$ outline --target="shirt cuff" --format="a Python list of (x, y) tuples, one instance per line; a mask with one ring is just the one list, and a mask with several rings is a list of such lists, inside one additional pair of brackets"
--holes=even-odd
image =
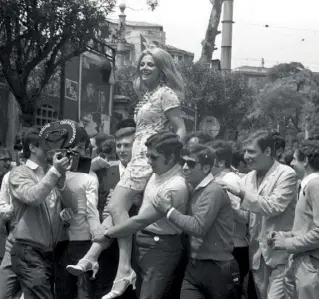
[(167, 213), (166, 216), (166, 217), (168, 220), (171, 214), (175, 209), (173, 206)]
[(54, 166), (50, 168), (51, 173), (52, 171), (59, 179), (62, 175)]

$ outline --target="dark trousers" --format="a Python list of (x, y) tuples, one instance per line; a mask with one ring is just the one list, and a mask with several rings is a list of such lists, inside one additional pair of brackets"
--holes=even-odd
[(86, 298), (91, 299), (91, 285), (90, 276), (93, 274), (89, 272), (83, 274), (78, 277), (72, 275), (66, 270), (66, 266), (70, 264), (76, 264), (86, 253), (90, 249), (92, 242), (88, 240), (89, 241), (70, 241), (64, 242), (60, 244), (56, 251), (56, 262), (55, 267), (57, 275), (56, 276), (55, 286), (56, 298), (61, 299), (74, 299), (78, 298), (82, 299)]
[(247, 295), (248, 299), (258, 299), (257, 293), (252, 272), (250, 270), (249, 273), (248, 284), (247, 291)]
[(53, 292), (54, 278), (53, 256), (53, 252), (44, 252), (42, 249), (16, 242), (15, 242), (11, 250), (11, 259), (13, 272), (17, 275), (23, 291), (25, 299), (50, 299), (54, 298)]
[(239, 280), (239, 272), (236, 260), (226, 261), (200, 260), (190, 259), (186, 271), (182, 286), (180, 299), (231, 299), (238, 298), (238, 294), (236, 291), (236, 277), (234, 280), (234, 273), (238, 274), (237, 280)]
[(10, 238), (8, 238), (6, 243), (5, 250), (6, 250), (0, 268), (0, 299), (15, 299), (20, 298), (21, 292), (21, 286), (18, 278), (16, 274), (13, 272), (11, 260), (11, 254), (12, 242)]
[(233, 255), (238, 264), (240, 273), (240, 280), (241, 290), (243, 290), (243, 286), (244, 280), (249, 271), (249, 248), (248, 246), (246, 247), (235, 247), (233, 251)]
[(139, 299), (161, 299), (172, 280), (172, 275), (180, 260), (182, 253), (182, 245), (180, 236), (178, 235), (169, 236), (165, 235), (157, 235), (143, 231), (138, 233), (137, 232), (135, 243), (135, 257), (137, 277), (137, 294)]

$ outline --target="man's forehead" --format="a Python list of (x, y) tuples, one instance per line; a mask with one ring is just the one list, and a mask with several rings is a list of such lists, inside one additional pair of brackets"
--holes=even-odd
[(260, 150), (260, 148), (256, 140), (250, 140), (252, 141), (245, 142), (243, 145), (243, 149), (244, 151), (249, 150), (256, 150), (256, 151)]
[(183, 155), (182, 159), (183, 157), (183, 159), (188, 161), (192, 161), (196, 162), (197, 161), (197, 157), (193, 155)]
[(116, 144), (129, 143), (133, 143), (134, 136), (133, 135), (131, 136), (126, 136), (119, 138), (116, 140)]

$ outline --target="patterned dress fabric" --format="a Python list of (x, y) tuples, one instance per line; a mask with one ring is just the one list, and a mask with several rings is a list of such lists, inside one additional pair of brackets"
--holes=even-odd
[(180, 102), (175, 92), (165, 85), (159, 85), (152, 93), (146, 93), (141, 102), (137, 105), (136, 114), (136, 122), (137, 124), (135, 137), (132, 150), (132, 158), (120, 180), (118, 186), (124, 187), (138, 191), (143, 191), (149, 178), (152, 174), (152, 170), (150, 166), (147, 162), (146, 154), (147, 150), (145, 143), (149, 137), (161, 131), (169, 128), (169, 121), (165, 114), (165, 112), (173, 108), (180, 107)]

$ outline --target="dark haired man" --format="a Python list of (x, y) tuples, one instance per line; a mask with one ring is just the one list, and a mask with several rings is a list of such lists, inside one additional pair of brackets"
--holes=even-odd
[(293, 227), (291, 231), (275, 232), (271, 234), (272, 239), (270, 240), (275, 250), (284, 250), (293, 255), (290, 271), (292, 272), (296, 287), (296, 298), (301, 299), (317, 299), (319, 292), (319, 140), (309, 139), (302, 142), (300, 148), (295, 151), (292, 163), (292, 167), (294, 168), (299, 178), (302, 179), (298, 202), (297, 202)]
[[(9, 186), (9, 180), (10, 172), (7, 172), (3, 178), (1, 186), (0, 197), (0, 216), (1, 224), (5, 228), (7, 237), (5, 244), (5, 250), (2, 262), (0, 268), (0, 298), (2, 299), (11, 298), (16, 299), (20, 298), (21, 290), (20, 284), (16, 275), (12, 270), (11, 258), (10, 254), (13, 243), (12, 231), (14, 228), (14, 221), (12, 221), (14, 217), (14, 210), (10, 193)], [(18, 157), (18, 165), (23, 164), (24, 160), (22, 150), (22, 134), (19, 134), (16, 138), (14, 149), (17, 153)]]
[(286, 164), (284, 159), (284, 155), (286, 144), (285, 139), (281, 136), (279, 132), (273, 132), (272, 135), (274, 139), (275, 144), (274, 147), (275, 152), (275, 156), (274, 156), (277, 161), (281, 163)]
[[(92, 289), (88, 274), (83, 275), (78, 279), (67, 272), (66, 267), (69, 264), (74, 263), (88, 251), (92, 243), (91, 240), (95, 235), (102, 234), (104, 230), (100, 222), (99, 215), (97, 207), (98, 203), (98, 196), (99, 184), (97, 176), (94, 172), (87, 173), (73, 172), (66, 172), (66, 187), (73, 191), (77, 198), (77, 204), (78, 208), (76, 213), (71, 209), (65, 209), (60, 213), (61, 218), (69, 223), (67, 232), (69, 241), (61, 252), (61, 256), (57, 264), (57, 277), (55, 287), (57, 298), (62, 299), (75, 298), (77, 295), (81, 298), (86, 297), (91, 298)], [(90, 140), (85, 130), (81, 127), (77, 141), (72, 150), (78, 153), (81, 157), (90, 158), (91, 154)], [(93, 278), (95, 276), (97, 269), (93, 267)]]
[(244, 144), (245, 159), (248, 166), (252, 171), (242, 178), (240, 187), (227, 184), (224, 185), (228, 191), (241, 199), (241, 208), (250, 212), (249, 222), (250, 250), (250, 258), (252, 274), (254, 279), (257, 295), (259, 299), (281, 299), (285, 298), (285, 292), (284, 283), (285, 271), (288, 259), (288, 254), (283, 251), (274, 251), (268, 246), (267, 239), (268, 234), (272, 231), (290, 231), (293, 223), (296, 200), (297, 182), (296, 175), (292, 168), (278, 163), (275, 159), (275, 140), (270, 132), (266, 131), (259, 131), (251, 134)]
[(11, 250), (12, 269), (17, 276), (26, 299), (32, 298), (53, 298), (53, 253), (55, 245), (59, 238), (59, 233), (61, 225), (60, 215), (61, 209), (61, 199), (66, 207), (71, 207), (76, 209), (76, 204), (73, 193), (67, 188), (64, 188), (65, 178), (65, 173), (70, 166), (70, 162), (68, 158), (57, 159), (57, 155), (54, 156), (52, 168), (48, 165), (46, 152), (40, 145), (39, 130), (32, 128), (27, 131), (23, 137), (23, 151), (24, 155), (27, 160), (26, 164), (15, 168), (10, 172), (9, 182), (15, 213), (16, 225), (12, 235), (15, 241)]
[(114, 238), (125, 237), (133, 234), (137, 232), (135, 243), (136, 250), (137, 278), (137, 288), (138, 298), (143, 299), (154, 298), (162, 298), (168, 283), (181, 257), (182, 251), (182, 245), (180, 235), (181, 231), (173, 225), (158, 212), (152, 205), (152, 201), (159, 193), (164, 194), (171, 193), (172, 197), (173, 206), (182, 212), (185, 211), (188, 199), (188, 190), (184, 179), (181, 173), (181, 169), (179, 164), (182, 145), (177, 135), (169, 132), (161, 132), (150, 137), (146, 143), (148, 161), (152, 168), (154, 173), (148, 182), (144, 192), (143, 202), (138, 214), (132, 217), (122, 224), (109, 228), (106, 232), (106, 236)]
[[(102, 251), (110, 246), (110, 242), (109, 238), (116, 238), (129, 236), (139, 231), (136, 237), (136, 261), (138, 268), (137, 274), (142, 276), (138, 276), (137, 281), (138, 291), (140, 299), (151, 298), (161, 298), (165, 290), (167, 284), (180, 258), (182, 249), (181, 243), (180, 232), (176, 227), (171, 225), (153, 206), (151, 201), (160, 191), (164, 193), (173, 192), (173, 201), (175, 208), (183, 211), (185, 210), (188, 198), (188, 191), (184, 178), (182, 177), (179, 162), (182, 145), (177, 135), (169, 132), (161, 132), (150, 137), (146, 142), (148, 159), (153, 169), (154, 173), (147, 185), (144, 193), (143, 202), (138, 214), (119, 225), (107, 229), (105, 233), (106, 238), (96, 238), (90, 250), (82, 260), (89, 260), (91, 263), (96, 261)], [(81, 261), (75, 266), (68, 266), (69, 271), (75, 275), (85, 272), (87, 268), (81, 267)], [(132, 274), (129, 283), (134, 284), (135, 278)], [(107, 225), (108, 221), (108, 217), (103, 224)]]
[(203, 298), (234, 298), (233, 269), (238, 272), (237, 264), (232, 255), (233, 247), (233, 214), (229, 197), (219, 184), (215, 182), (211, 170), (214, 164), (215, 159), (214, 154), (209, 147), (194, 144), (183, 149), (182, 156), (183, 171), (186, 181), (193, 187), (187, 216), (182, 211), (178, 211), (172, 204), (172, 197), (168, 194), (161, 194), (154, 199), (153, 204), (174, 225), (188, 234), (190, 242), (190, 257), (183, 282), (180, 298), (186, 299)]
[[(7, 229), (6, 225), (7, 221), (7, 215), (11, 214), (10, 211), (5, 211), (1, 205), (1, 201), (0, 204), (0, 265), (3, 258), (5, 250), (5, 245), (7, 234)], [(5, 148), (0, 148), (0, 186), (1, 186), (5, 176), (10, 171), (11, 161), (11, 154), (9, 150)], [(2, 195), (1, 192), (0, 195)]]

